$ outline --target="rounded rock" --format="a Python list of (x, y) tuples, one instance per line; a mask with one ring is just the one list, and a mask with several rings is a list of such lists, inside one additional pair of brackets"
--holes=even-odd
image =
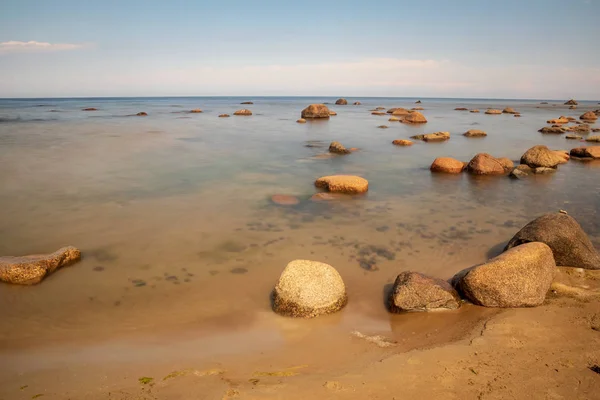
[(314, 119), (325, 118), (325, 119), (330, 117), (330, 111), (326, 105), (322, 104), (312, 104), (302, 110), (301, 117), (305, 119), (310, 119), (308, 118)]
[(333, 175), (319, 178), (315, 182), (315, 186), (326, 190), (333, 193), (339, 193), (358, 194), (368, 192), (368, 181), (361, 177), (349, 175)]
[(437, 157), (433, 162), (430, 167), (431, 172), (447, 173), (452, 174), (458, 174), (462, 172), (465, 166), (463, 162), (450, 157)]

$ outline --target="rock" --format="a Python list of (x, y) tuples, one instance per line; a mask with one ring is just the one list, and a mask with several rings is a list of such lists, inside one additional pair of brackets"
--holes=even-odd
[(514, 114), (514, 117), (521, 117), (521, 115), (519, 114)]
[(581, 227), (576, 220), (567, 214), (560, 213), (548, 213), (532, 221), (519, 231), (509, 242), (506, 247), (506, 250), (516, 247), (520, 247), (523, 243), (534, 242), (541, 242), (546, 244), (552, 249), (557, 265), (575, 267), (587, 269), (600, 269), (600, 256)]
[(193, 113), (201, 113), (204, 111), (200, 109), (193, 109), (188, 112)]
[[(573, 122), (577, 122), (576, 118), (575, 117), (571, 117), (570, 116), (566, 117), (568, 119), (566, 120)], [(565, 118), (565, 117), (561, 117), (564, 118)]]
[(252, 114), (252, 112), (250, 110), (246, 109), (242, 109), (234, 112), (234, 115), (239, 116), (251, 116)]
[(390, 128), (386, 125), (381, 125), (376, 128), (385, 129)]
[(345, 148), (342, 144), (336, 141), (332, 142), (329, 147), (329, 151), (330, 153), (341, 154), (349, 154), (350, 152), (349, 150)]
[(342, 98), (341, 98), (337, 100), (336, 100), (335, 104), (338, 105), (347, 105), (348, 103), (346, 99)]
[(316, 119), (319, 118), (330, 118), (330, 110), (323, 104), (311, 104), (302, 111), (301, 117), (305, 119), (312, 118)]
[(552, 150), (548, 149), (548, 147), (543, 145), (539, 145), (531, 148), (524, 153), (520, 160), (520, 164), (525, 164), (533, 168), (541, 167), (552, 168), (556, 168), (559, 163), (561, 163), (561, 157), (557, 156)]
[(455, 289), (447, 282), (443, 280), (434, 278), (415, 272), (406, 271), (398, 275), (395, 281), (392, 291), (389, 296), (388, 305), (391, 312), (433, 311), (458, 309), (461, 304), (461, 300)]
[(469, 111), (472, 113), (477, 113), (481, 112), (477, 109), (474, 109)]
[(386, 115), (386, 113), (381, 111), (374, 111), (370, 114), (380, 116)]
[(0, 280), (7, 283), (25, 285), (31, 285), (39, 283), (48, 275), (58, 269), (71, 264), (77, 261), (81, 258), (81, 252), (75, 247), (70, 246), (59, 249), (53, 253), (48, 254), (34, 255), (15, 257), (8, 256), (0, 257)]
[(597, 136), (590, 136), (585, 140), (588, 142), (600, 142), (600, 135), (595, 135)]
[(559, 118), (548, 120), (547, 123), (552, 124), (565, 124), (569, 122), (569, 121), (566, 117), (562, 116), (559, 117)]
[(535, 242), (524, 244), (509, 250), (485, 263), (460, 272), (452, 279), (453, 286), (466, 298), (475, 304), (490, 307), (512, 308), (517, 307), (534, 307), (542, 304), (549, 289), (556, 272), (556, 266), (551, 249), (544, 243)]
[(97, 111), (97, 108), (89, 107), (90, 108), (85, 108), (81, 110), (83, 111)]
[(375, 110), (385, 110), (386, 108), (387, 107), (379, 106), (378, 108), (377, 106)]
[(406, 115), (402, 121), (400, 122), (415, 124), (422, 123), (426, 123), (427, 121), (426, 119), (420, 112), (416, 111), (411, 111), (410, 114)]
[(330, 111), (329, 114), (331, 116), (337, 116), (337, 112), (333, 111)]
[(541, 102), (539, 103), (544, 105), (548, 104), (548, 102)]
[(275, 195), (271, 196), (271, 201), (276, 204), (281, 205), (296, 205), (300, 202), (298, 198), (294, 196), (277, 194), (278, 195)]
[(570, 100), (564, 103), (564, 105), (578, 105), (578, 102), (573, 99), (570, 99)]
[(559, 164), (564, 164), (568, 162), (570, 158), (569, 153), (568, 151), (564, 150), (553, 150), (553, 153), (557, 155), (560, 159)]
[(273, 310), (277, 313), (285, 316), (310, 318), (339, 311), (347, 304), (347, 296), (344, 283), (338, 272), (330, 265), (316, 261), (304, 260), (294, 260), (288, 264), (282, 273), (273, 291)]
[(524, 164), (521, 164), (514, 168), (510, 174), (511, 179), (512, 178), (521, 179), (529, 176), (533, 174), (534, 170), (530, 167)]
[(354, 105), (361, 105), (361, 102), (359, 101), (357, 101), (352, 104)]
[(514, 165), (513, 161), (508, 158), (504, 157), (500, 157), (502, 158), (496, 158), (496, 159), (503, 167), (506, 173), (507, 173), (513, 170), (514, 166)]
[(417, 104), (421, 104), (421, 102), (422, 101), (418, 100), (414, 103)]
[(537, 131), (545, 134), (562, 134), (566, 132), (566, 130), (564, 127), (558, 126), (555, 126), (551, 127), (544, 127)]
[(397, 146), (412, 146), (413, 144), (413, 142), (409, 140), (403, 139), (399, 139), (395, 140), (391, 143)]
[(224, 118), (230, 117), (230, 115), (228, 114), (221, 114), (217, 117)]
[(503, 113), (514, 114), (518, 114), (518, 112), (514, 110), (514, 109), (510, 107), (506, 107), (502, 112)]
[(600, 132), (600, 128), (592, 128), (591, 131), (597, 133), (595, 132)]
[(570, 154), (572, 157), (583, 158), (587, 158), (600, 159), (600, 146), (589, 146), (587, 147), (583, 147), (571, 149)]
[(456, 108), (453, 110), (460, 111), (468, 111), (468, 108), (460, 107)]
[(391, 117), (387, 120), (389, 121), (394, 122), (400, 121), (400, 119), (396, 117)]
[(549, 174), (557, 172), (555, 168), (542, 167), (536, 167), (538, 168), (534, 168), (533, 170), (535, 174)]
[(145, 112), (139, 112), (135, 115), (138, 116), (146, 116), (149, 115)]
[(320, 192), (322, 193), (317, 193), (312, 196), (311, 196), (310, 200), (315, 202), (330, 201), (337, 200), (343, 197), (345, 195), (338, 193), (328, 193)]
[(411, 112), (410, 111), (404, 108), (392, 108), (388, 110), (387, 111), (388, 114), (397, 115), (407, 115)]
[(302, 118), (299, 119), (295, 122), (300, 123), (305, 123), (307, 122), (306, 119)]
[(473, 129), (471, 129), (466, 132), (463, 135), (467, 137), (483, 137), (487, 136), (487, 133), (481, 130)]
[(410, 111), (417, 111), (424, 110), (424, 108), (422, 107), (414, 107), (410, 109), (412, 110)]
[(582, 139), (582, 136), (574, 134), (569, 134), (565, 136), (565, 139), (577, 140)]
[(486, 110), (485, 114), (494, 115), (502, 114), (502, 112), (501, 110), (493, 109), (490, 109)]
[(467, 171), (473, 174), (478, 175), (502, 175), (506, 172), (503, 163), (497, 159), (490, 155), (486, 153), (479, 153), (471, 159), (467, 166)]
[(465, 167), (465, 163), (456, 159), (448, 157), (437, 157), (433, 162), (430, 167), (431, 172), (438, 172), (443, 173), (458, 174), (462, 172)]
[(450, 139), (450, 133), (448, 132), (434, 132), (436, 133), (427, 134), (423, 135), (423, 136), (422, 140), (426, 142), (432, 142), (445, 141)]
[(255, 104), (251, 101), (246, 101), (239, 104), (246, 105), (250, 105)]
[(594, 121), (598, 119), (598, 117), (594, 112), (590, 111), (588, 111), (580, 116), (580, 119), (583, 120)]
[(575, 109), (578, 107), (573, 105), (568, 108), (570, 109)]
[(586, 124), (578, 124), (578, 125), (567, 127), (568, 131), (573, 132), (586, 134), (590, 132), (590, 125)]
[(331, 176), (327, 176), (319, 178), (315, 182), (315, 187), (322, 188), (330, 192), (337, 193), (341, 193), (356, 194), (363, 193), (368, 191), (368, 181), (362, 177), (347, 175), (335, 175)]

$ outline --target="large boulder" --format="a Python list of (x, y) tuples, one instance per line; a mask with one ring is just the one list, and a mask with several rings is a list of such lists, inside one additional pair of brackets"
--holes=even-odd
[(475, 129), (469, 129), (471, 130), (466, 131), (463, 135), (467, 137), (483, 137), (487, 136), (487, 133), (481, 130)]
[(405, 116), (401, 122), (416, 124), (421, 123), (426, 123), (427, 119), (420, 112), (416, 111), (412, 111), (407, 115)]
[(0, 280), (4, 282), (15, 284), (28, 285), (36, 284), (40, 282), (49, 274), (62, 267), (67, 266), (77, 261), (81, 258), (81, 253), (76, 247), (68, 246), (60, 249), (50, 254), (34, 255), (15, 257), (8, 256), (0, 257)]
[(443, 280), (431, 277), (415, 272), (406, 271), (398, 275), (388, 299), (388, 305), (391, 312), (431, 311), (459, 309), (461, 303), (461, 299), (455, 289), (447, 282)]
[(479, 153), (471, 159), (467, 166), (467, 171), (473, 174), (478, 175), (502, 175), (506, 173), (505, 167), (504, 163), (500, 161), (494, 157), (486, 153)]
[(341, 99), (336, 100), (335, 104), (338, 105), (347, 105), (348, 103), (349, 102), (345, 99), (343, 98), (339, 98)]
[(449, 157), (437, 157), (433, 162), (430, 167), (431, 172), (435, 172), (455, 174), (461, 173), (465, 167), (465, 163), (459, 160)]
[(305, 119), (328, 118), (330, 117), (330, 111), (326, 105), (322, 104), (311, 104), (302, 111), (301, 117)]
[(362, 177), (347, 175), (335, 175), (331, 176), (327, 176), (319, 178), (315, 182), (315, 187), (322, 188), (330, 192), (337, 193), (341, 193), (356, 194), (363, 193), (368, 191), (368, 181)]
[(273, 310), (279, 314), (292, 317), (310, 318), (339, 311), (347, 304), (347, 296), (344, 283), (338, 272), (330, 265), (316, 261), (304, 260), (294, 260), (288, 264), (282, 273), (273, 291)]
[(556, 168), (559, 163), (560, 165), (562, 158), (555, 153), (546, 146), (542, 145), (538, 145), (531, 148), (524, 153), (520, 160), (520, 164), (525, 164), (533, 168), (541, 167), (552, 168)]
[(556, 266), (551, 249), (545, 243), (534, 242), (525, 244), (509, 250), (485, 263), (460, 272), (452, 278), (452, 283), (463, 296), (475, 304), (487, 307), (511, 308), (516, 307), (533, 307), (542, 304), (553, 280), (556, 270)]
[(598, 117), (594, 112), (590, 111), (588, 111), (580, 116), (580, 119), (590, 121), (594, 121), (598, 119)]
[(600, 159), (600, 146), (589, 146), (587, 147), (583, 147), (571, 149), (570, 154), (572, 157), (583, 158), (587, 158)]
[(329, 151), (330, 153), (341, 154), (349, 154), (351, 150), (346, 149), (342, 144), (336, 141), (332, 142), (329, 147)]
[(525, 243), (534, 242), (541, 242), (546, 244), (551, 248), (557, 265), (564, 266), (577, 267), (587, 269), (600, 269), (600, 256), (583, 230), (574, 218), (564, 213), (548, 213), (532, 221), (520, 230), (509, 242), (506, 247), (507, 250), (515, 247), (519, 247)]

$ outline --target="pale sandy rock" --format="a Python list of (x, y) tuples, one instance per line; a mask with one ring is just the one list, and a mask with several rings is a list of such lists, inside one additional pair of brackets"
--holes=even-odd
[(406, 271), (398, 275), (396, 279), (388, 299), (388, 305), (391, 312), (439, 311), (440, 310), (454, 310), (459, 308), (461, 304), (461, 300), (455, 289), (447, 282), (443, 280), (431, 277), (415, 272)]
[(39, 283), (48, 275), (60, 268), (67, 266), (77, 261), (81, 258), (81, 253), (76, 247), (68, 246), (60, 249), (53, 253), (48, 254), (34, 255), (16, 257), (8, 256), (0, 257), (0, 280), (8, 283), (24, 285), (30, 285)]
[(363, 193), (368, 191), (368, 181), (361, 177), (349, 175), (333, 175), (319, 178), (315, 182), (316, 187), (325, 189), (330, 192), (337, 193), (341, 193), (356, 194)]

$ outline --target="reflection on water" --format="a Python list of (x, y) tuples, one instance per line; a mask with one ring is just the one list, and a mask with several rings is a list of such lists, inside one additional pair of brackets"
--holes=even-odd
[[(245, 328), (256, 323), (255, 313), (269, 311), (269, 292), (282, 269), (291, 259), (306, 258), (332, 263), (344, 277), (351, 298), (345, 315), (366, 315), (386, 322), (389, 318), (381, 301), (381, 291), (401, 270), (412, 269), (449, 279), (456, 271), (482, 261), (531, 219), (544, 212), (565, 209), (582, 223), (596, 245), (600, 244), (598, 163), (574, 162), (561, 166), (556, 174), (515, 181), (505, 177), (446, 176), (429, 174), (428, 167), (436, 156), (452, 156), (466, 161), (479, 151), (518, 160), (525, 149), (540, 143), (558, 150), (576, 146), (559, 135), (541, 135), (537, 131), (547, 120), (569, 112), (564, 106), (537, 108), (537, 102), (423, 100), (427, 125), (409, 126), (369, 114), (375, 106), (410, 106), (414, 99), (361, 99), (362, 106), (329, 106), (339, 114), (331, 120), (296, 124), (300, 111), (309, 103), (332, 99), (270, 98), (254, 99), (253, 117), (216, 118), (220, 113), (233, 113), (244, 98), (179, 98), (175, 99), (140, 99), (0, 100), (0, 253), (8, 255), (48, 252), (68, 244), (82, 248), (83, 260), (78, 264), (58, 272), (36, 287), (0, 285), (1, 345), (19, 345), (43, 333), (49, 338), (100, 337), (143, 329), (172, 329), (201, 321), (217, 321), (228, 330), (232, 321), (244, 321)], [(371, 182), (368, 195), (329, 202), (311, 202), (316, 177), (338, 173), (362, 175)], [(452, 139), (443, 143), (418, 143), (408, 148), (394, 147), (391, 140), (442, 130), (451, 132)], [(493, 116), (452, 111), (457, 106), (482, 109), (509, 105), (522, 112), (522, 119), (506, 115)], [(361, 150), (346, 156), (324, 157), (329, 142), (334, 140)], [(300, 198), (296, 206), (277, 206), (269, 201), (272, 194), (289, 194)], [(470, 140), (460, 134), (474, 126), (489, 133), (483, 140)], [(181, 116), (181, 111), (202, 108), (204, 113)], [(123, 117), (142, 111), (148, 112), (148, 117)], [(586, 104), (580, 104), (577, 115), (586, 111)], [(96, 107), (99, 111), (83, 112), (84, 107)], [(390, 129), (376, 129), (384, 122)]]

